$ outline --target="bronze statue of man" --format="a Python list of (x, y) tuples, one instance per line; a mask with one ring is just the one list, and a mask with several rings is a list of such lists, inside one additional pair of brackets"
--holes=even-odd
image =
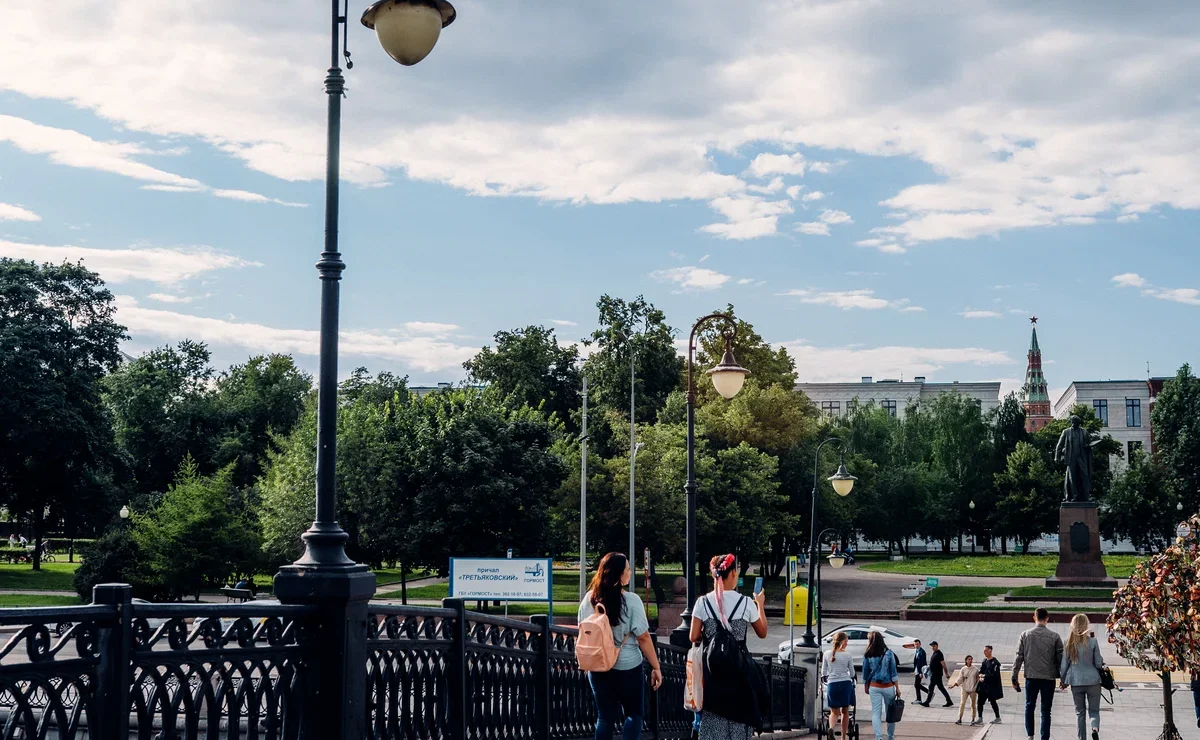
[(1073, 414), (1070, 418), (1070, 426), (1062, 432), (1056, 446), (1055, 458), (1056, 462), (1066, 461), (1066, 469), (1064, 484), (1064, 501), (1075, 502), (1087, 502), (1091, 500), (1092, 477), (1093, 468), (1092, 447), (1097, 443), (1092, 440), (1091, 434), (1083, 427), (1081, 418)]

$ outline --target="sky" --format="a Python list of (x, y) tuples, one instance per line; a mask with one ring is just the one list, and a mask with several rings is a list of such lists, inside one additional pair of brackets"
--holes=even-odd
[[(768, 341), (789, 347), (802, 382), (926, 376), (931, 380), (1000, 380), (1006, 393), (1022, 384), (1033, 314), (1053, 399), (1072, 381), (1172, 374), (1181, 363), (1200, 361), (1200, 87), (1200, 4), (1185, 2), (824, 2), (684, 0), (640, 4), (464, 0), (430, 56), (412, 68), (393, 63), (350, 8), (348, 92), (343, 102), (341, 247), (347, 267), (342, 284), (341, 374), (360, 366), (408, 375), (413, 385), (462, 380), (462, 364), (501, 330), (543, 323), (569, 343), (591, 334), (600, 294), (650, 299), (685, 336), (695, 318), (731, 303)], [(316, 368), (319, 285), (314, 267), (323, 241), (326, 98), (321, 85), (329, 59), (329, 6), (326, 2), (248, 3), (243, 0), (174, 0), (168, 13), (149, 0), (61, 0), (49, 14), (41, 0), (5, 0), (0, 42), (11, 62), (0, 68), (0, 256), (52, 262), (81, 259), (110, 283), (132, 354), (187, 338), (207, 342), (219, 368), (264, 352), (289, 352), (310, 372)]]

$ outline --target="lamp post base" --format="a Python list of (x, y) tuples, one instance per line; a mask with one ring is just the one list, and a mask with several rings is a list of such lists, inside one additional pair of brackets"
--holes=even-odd
[(689, 648), (692, 644), (690, 639), (691, 621), (692, 621), (690, 605), (681, 616), (681, 623), (670, 634), (669, 639), (669, 643), (674, 646), (682, 648)]

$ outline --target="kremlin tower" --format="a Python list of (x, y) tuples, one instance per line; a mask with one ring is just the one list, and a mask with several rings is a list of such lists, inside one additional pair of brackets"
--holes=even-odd
[(1025, 383), (1022, 389), (1022, 400), (1026, 418), (1025, 425), (1026, 431), (1031, 433), (1041, 430), (1052, 420), (1051, 407), (1047, 384), (1042, 371), (1042, 359), (1036, 331), (1037, 316), (1030, 319), (1033, 326)]

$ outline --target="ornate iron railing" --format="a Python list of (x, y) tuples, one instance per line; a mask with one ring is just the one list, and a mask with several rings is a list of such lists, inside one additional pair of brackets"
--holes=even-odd
[[(366, 656), (354, 696), (360, 696), (365, 679), (365, 705), (341, 699), (366, 714), (366, 737), (375, 740), (567, 740), (592, 736), (596, 714), (587, 674), (579, 670), (574, 653), (575, 629), (548, 625), (544, 616), (525, 622), (469, 612), (456, 600), (439, 609), (372, 604), (357, 614), (359, 629), (342, 632), (357, 642), (359, 651), (324, 644), (325, 620), (343, 618), (346, 613), (322, 611), (320, 607), (260, 602), (241, 604), (153, 604), (132, 602), (128, 586), (98, 586), (92, 606), (0, 610), (0, 628), (10, 634), (0, 649), (0, 739), (202, 740), (314, 740), (307, 726), (331, 699), (319, 689), (318, 658), (330, 655)], [(683, 708), (686, 652), (657, 643), (664, 684), (645, 695), (642, 737), (669, 740), (689, 736), (693, 716)], [(804, 670), (765, 660), (772, 701), (767, 730), (795, 729), (802, 726)]]

